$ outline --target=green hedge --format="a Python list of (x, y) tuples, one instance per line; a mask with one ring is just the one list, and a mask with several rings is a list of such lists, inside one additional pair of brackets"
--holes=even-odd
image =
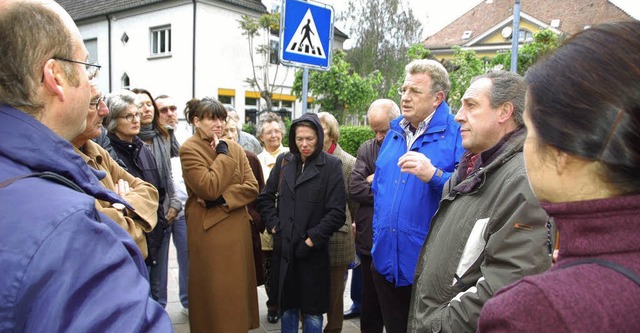
[(374, 132), (367, 126), (340, 126), (340, 135), (339, 144), (344, 150), (356, 158), (358, 149), (362, 143), (366, 141), (375, 137)]

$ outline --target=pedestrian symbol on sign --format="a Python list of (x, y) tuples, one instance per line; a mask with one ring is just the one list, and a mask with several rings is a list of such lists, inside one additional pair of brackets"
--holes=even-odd
[(323, 46), (317, 33), (317, 29), (310, 9), (307, 9), (306, 13), (297, 28), (293, 38), (292, 37), (286, 50), (289, 52), (309, 56), (326, 59)]

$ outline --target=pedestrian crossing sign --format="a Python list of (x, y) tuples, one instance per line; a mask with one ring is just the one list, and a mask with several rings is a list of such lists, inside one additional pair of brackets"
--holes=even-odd
[(324, 4), (315, 4), (307, 1), (297, 0), (283, 0), (281, 19), (280, 44), (280, 57), (282, 64), (324, 70), (329, 70), (333, 37), (333, 24), (334, 16), (332, 7)]

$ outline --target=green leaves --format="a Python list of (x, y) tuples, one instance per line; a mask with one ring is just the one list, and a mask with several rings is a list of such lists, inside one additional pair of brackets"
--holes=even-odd
[[(334, 50), (331, 68), (327, 71), (310, 71), (308, 88), (309, 94), (315, 96), (316, 102), (320, 104), (321, 110), (333, 113), (340, 123), (344, 123), (346, 114), (359, 117), (365, 114), (371, 102), (377, 98), (376, 86), (377, 88), (382, 81), (382, 76), (380, 72), (376, 71), (365, 77), (362, 77), (354, 71), (349, 63), (345, 61), (345, 52), (340, 50)], [(302, 70), (298, 70), (295, 75), (295, 80), (293, 85), (292, 92), (299, 98), (301, 98), (302, 88)]]

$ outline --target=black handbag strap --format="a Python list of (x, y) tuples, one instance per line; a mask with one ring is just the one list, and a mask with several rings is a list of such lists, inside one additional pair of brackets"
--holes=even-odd
[(601, 259), (595, 258), (586, 258), (584, 259), (579, 259), (567, 264), (560, 267), (562, 269), (574, 266), (588, 264), (595, 264), (614, 270), (623, 275), (634, 282), (640, 287), (640, 277), (626, 267), (616, 263), (609, 261)]

